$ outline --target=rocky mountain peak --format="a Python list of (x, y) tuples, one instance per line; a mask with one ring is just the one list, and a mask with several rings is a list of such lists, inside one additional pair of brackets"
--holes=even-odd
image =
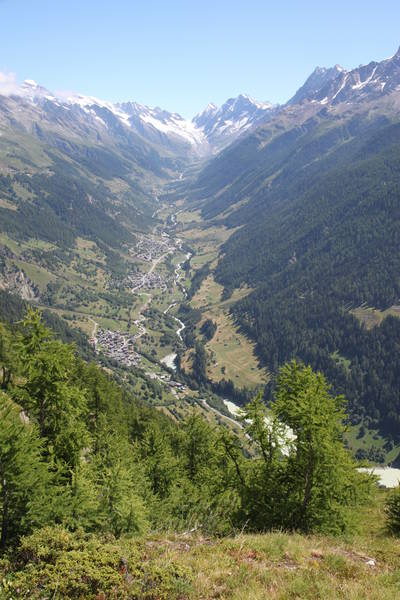
[(319, 90), (329, 83), (337, 78), (342, 74), (346, 72), (338, 63), (333, 67), (329, 68), (317, 66), (305, 82), (298, 90), (294, 96), (288, 102), (289, 105), (298, 104), (311, 99)]

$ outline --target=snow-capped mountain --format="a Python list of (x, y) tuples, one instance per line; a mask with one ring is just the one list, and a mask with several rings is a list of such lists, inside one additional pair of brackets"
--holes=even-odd
[(115, 105), (118, 109), (123, 111), (125, 115), (128, 115), (128, 121), (130, 126), (135, 128), (140, 134), (157, 143), (163, 143), (169, 145), (180, 143), (188, 144), (199, 151), (206, 151), (208, 145), (202, 129), (197, 127), (193, 122), (185, 119), (177, 113), (172, 113), (158, 107), (152, 108), (141, 105), (135, 102), (127, 102)]
[(393, 92), (400, 91), (400, 47), (395, 55), (380, 62), (373, 62), (348, 71), (337, 65), (330, 69), (323, 69), (317, 68), (298, 91), (288, 104), (297, 104), (305, 101), (318, 102), (324, 105), (336, 105), (343, 103), (361, 102), (365, 100), (370, 100), (386, 96)]
[(288, 101), (287, 105), (292, 105), (300, 103), (303, 101), (308, 99), (320, 90), (327, 84), (338, 77), (342, 73), (346, 71), (338, 64), (331, 68), (317, 67), (307, 79), (292, 98)]
[(321, 88), (315, 95), (314, 99), (323, 103), (327, 103), (338, 104), (342, 102), (360, 101), (367, 98), (370, 99), (387, 95), (394, 91), (400, 90), (400, 47), (396, 54), (392, 57), (381, 62), (373, 62), (350, 71), (343, 71), (338, 77)]
[(274, 107), (269, 103), (261, 103), (245, 95), (230, 99), (219, 108), (211, 103), (207, 108), (191, 120), (184, 119), (181, 115), (164, 110), (158, 107), (152, 108), (133, 102), (115, 103), (80, 94), (53, 93), (31, 80), (26, 80), (19, 86), (15, 86), (7, 96), (16, 99), (20, 98), (24, 102), (53, 115), (56, 108), (58, 109), (57, 119), (77, 117), (87, 119), (91, 126), (98, 126), (101, 135), (104, 129), (122, 134), (124, 130), (129, 130), (154, 145), (181, 155), (189, 155), (203, 156), (216, 152), (256, 125), (267, 120), (274, 111)]
[(15, 91), (17, 96), (19, 90), (20, 95), (28, 99), (33, 100), (39, 98), (45, 98), (54, 101), (56, 100), (55, 96), (48, 90), (31, 79), (28, 79), (23, 82), (18, 90)]
[(203, 131), (204, 135), (213, 148), (219, 149), (228, 144), (247, 131), (261, 123), (266, 123), (275, 112), (277, 107), (267, 102), (259, 102), (247, 95), (240, 95), (236, 98), (230, 98), (219, 108), (214, 104), (210, 104), (200, 113), (193, 118), (193, 122), (197, 127)]

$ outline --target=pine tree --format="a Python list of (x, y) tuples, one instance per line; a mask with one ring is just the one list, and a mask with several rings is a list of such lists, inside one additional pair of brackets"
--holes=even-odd
[(207, 381), (207, 355), (205, 347), (202, 342), (198, 341), (195, 346), (195, 349), (193, 355), (193, 364), (192, 368), (193, 374), (194, 379), (198, 382), (199, 385), (204, 385)]
[(399, 536), (400, 534), (400, 488), (398, 487), (391, 492), (387, 499), (385, 504), (386, 522), (388, 530), (394, 535)]
[(256, 454), (254, 458), (247, 466), (247, 481), (243, 503), (243, 518), (249, 522), (249, 526), (257, 530), (281, 526), (281, 515), (285, 513), (286, 493), (285, 480), (283, 476), (288, 453), (291, 444), (284, 426), (272, 413), (268, 412), (259, 394), (244, 409), (242, 419), (245, 432), (249, 439), (250, 444), (254, 447)]
[(194, 482), (202, 480), (207, 470), (210, 466), (216, 440), (211, 429), (203, 417), (197, 414), (192, 414), (186, 419), (182, 428), (181, 446), (182, 454), (184, 458), (184, 466), (186, 475), (190, 481)]
[(65, 482), (60, 496), (59, 515), (59, 519), (64, 525), (70, 529), (75, 530), (80, 528), (86, 531), (103, 530), (105, 525), (101, 502), (101, 492), (96, 480), (98, 475), (95, 468), (95, 463), (85, 456), (81, 459), (80, 464), (76, 466), (72, 473), (72, 477)]
[(19, 408), (4, 394), (0, 392), (0, 508), (1, 530), (0, 545), (3, 547), (23, 534), (30, 532), (35, 527), (45, 524), (51, 520), (52, 496), (54, 492), (52, 485), (52, 476), (47, 465), (42, 458), (42, 444), (35, 426), (23, 419)]
[(151, 424), (146, 430), (141, 445), (141, 450), (145, 471), (150, 483), (151, 488), (153, 493), (162, 499), (168, 495), (173, 481), (179, 477), (180, 471), (178, 463), (173, 454), (166, 432), (163, 432), (157, 424)]

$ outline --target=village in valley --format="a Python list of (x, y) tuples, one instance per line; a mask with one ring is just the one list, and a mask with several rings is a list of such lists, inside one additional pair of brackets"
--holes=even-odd
[(167, 232), (162, 231), (160, 236), (153, 235), (137, 234), (137, 241), (135, 246), (130, 248), (129, 251), (131, 255), (145, 262), (151, 262), (158, 259), (167, 253), (174, 252), (176, 249), (176, 245), (171, 240), (170, 236)]
[(133, 293), (137, 292), (141, 290), (155, 290), (166, 291), (167, 287), (167, 279), (158, 273), (156, 272), (146, 273), (142, 273), (138, 272), (127, 276), (124, 281), (125, 286)]
[[(155, 270), (160, 267), (168, 256), (182, 250), (182, 239), (173, 240), (166, 231), (159, 232), (155, 229), (152, 234), (137, 234), (137, 243), (128, 249), (131, 257), (151, 266), (145, 270), (136, 270), (128, 274), (122, 281), (122, 286), (136, 296), (147, 295), (147, 300), (141, 308), (138, 318), (132, 322), (136, 329), (135, 333), (98, 327), (96, 322), (90, 341), (97, 354), (101, 354), (125, 367), (144, 368), (143, 361), (143, 356), (138, 350), (138, 340), (148, 333), (145, 324), (147, 318), (145, 313), (153, 299), (153, 293), (168, 292), (168, 276)], [(173, 380), (171, 371), (175, 371), (174, 359), (177, 354), (169, 354), (159, 362), (158, 368), (145, 371), (147, 376), (165, 386), (173, 396), (178, 397), (178, 393), (187, 393), (187, 386), (179, 382)], [(181, 276), (181, 263), (174, 266), (173, 277), (173, 287), (178, 286), (180, 292), (186, 295), (186, 290), (179, 280)], [(176, 332), (178, 339), (182, 342), (181, 332), (184, 328), (184, 324), (174, 317), (178, 325)], [(110, 280), (109, 287), (121, 286), (121, 282)], [(175, 303), (165, 309), (164, 314), (172, 307)], [(191, 254), (186, 254), (187, 259)]]
[(100, 329), (96, 338), (91, 338), (91, 341), (96, 350), (101, 349), (102, 353), (109, 358), (115, 360), (126, 367), (139, 366), (141, 355), (134, 350), (134, 346), (137, 336), (124, 334), (123, 332)]

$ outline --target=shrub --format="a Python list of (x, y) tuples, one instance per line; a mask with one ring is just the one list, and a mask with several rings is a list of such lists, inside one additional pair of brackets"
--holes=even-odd
[(387, 525), (389, 531), (395, 535), (400, 535), (400, 487), (399, 487), (393, 491), (387, 499), (385, 508)]
[(91, 535), (86, 535), (81, 531), (71, 533), (60, 527), (46, 527), (23, 539), (10, 564), (3, 560), (0, 566), (5, 576), (1, 577), (0, 593), (5, 592), (7, 598), (67, 598), (72, 599), (99, 598), (140, 598), (148, 600), (180, 598), (187, 592), (191, 577), (188, 570), (170, 561), (148, 560), (143, 542), (138, 539), (130, 539), (118, 541), (111, 537), (104, 539)]

